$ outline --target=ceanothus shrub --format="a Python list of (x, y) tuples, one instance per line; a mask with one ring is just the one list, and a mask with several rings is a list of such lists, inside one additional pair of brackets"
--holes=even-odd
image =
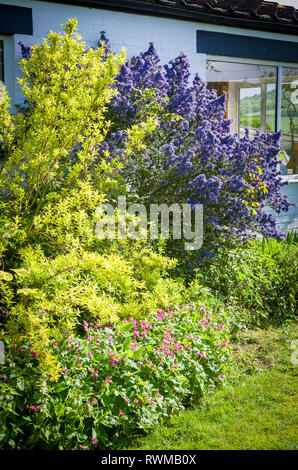
[[(111, 158), (124, 159), (126, 129), (141, 119), (146, 112), (154, 106), (158, 109), (160, 120), (159, 128), (146, 138), (146, 149), (132, 155), (126, 161), (121, 171), (130, 189), (130, 199), (149, 205), (153, 203), (177, 203), (204, 204), (204, 243), (200, 251), (185, 252), (183, 243), (176, 240), (167, 244), (168, 252), (176, 256), (189, 267), (195, 267), (200, 261), (214, 258), (219, 248), (227, 248), (237, 241), (247, 239), (258, 233), (279, 239), (284, 235), (278, 230), (274, 217), (266, 212), (265, 208), (269, 207), (277, 213), (288, 211), (290, 203), (281, 190), (284, 184), (279, 169), (280, 132), (275, 133), (258, 131), (251, 138), (247, 128), (244, 137), (231, 133), (230, 127), (231, 121), (224, 118), (226, 106), (226, 96), (218, 96), (215, 90), (208, 90), (205, 82), (196, 74), (190, 83), (190, 68), (187, 56), (183, 53), (163, 66), (151, 42), (148, 50), (122, 65), (116, 84), (118, 93), (109, 104), (107, 113), (113, 124), (109, 135), (99, 147), (99, 157), (108, 149)], [(104, 41), (109, 51), (109, 43), (102, 31), (99, 43)]]
[[(163, 67), (152, 42), (147, 51), (133, 58), (122, 66), (116, 85), (119, 92), (109, 104), (109, 113), (112, 120), (122, 131), (110, 134), (110, 140), (104, 144), (117, 159), (122, 156), (122, 146), (125, 139), (125, 127), (138, 120), (144, 106), (144, 100), (148, 99), (147, 89), (153, 90), (155, 99), (162, 107), (162, 114), (172, 113), (181, 116), (180, 120), (161, 120), (158, 130), (148, 137), (146, 150), (127, 161), (123, 173), (130, 186), (143, 203), (199, 203), (204, 205), (204, 243), (202, 249), (188, 257), (185, 252), (177, 242), (168, 245), (169, 251), (195, 265), (198, 260), (215, 257), (217, 251), (220, 246), (227, 247), (240, 239), (251, 237), (257, 232), (268, 237), (281, 238), (282, 234), (277, 228), (275, 219), (265, 211), (265, 207), (270, 207), (277, 213), (288, 211), (290, 204), (287, 198), (281, 191), (283, 184), (279, 168), (280, 132), (272, 133), (263, 133), (259, 131), (251, 138), (247, 128), (244, 137), (231, 133), (230, 127), (231, 121), (224, 118), (226, 106), (226, 96), (218, 96), (215, 90), (210, 91), (200, 77), (196, 74), (190, 84), (190, 67), (186, 55), (182, 53)], [(108, 43), (103, 33), (101, 39)]]

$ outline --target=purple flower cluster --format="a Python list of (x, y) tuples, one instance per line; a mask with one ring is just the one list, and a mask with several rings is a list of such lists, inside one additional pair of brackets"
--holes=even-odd
[(206, 251), (210, 258), (218, 245), (257, 232), (270, 237), (280, 238), (283, 234), (277, 229), (275, 219), (264, 211), (265, 206), (270, 207), (278, 213), (289, 209), (290, 203), (281, 190), (284, 183), (278, 168), (278, 155), (280, 148), (280, 133), (262, 133), (258, 130), (254, 136), (250, 136), (248, 129), (243, 137), (231, 134), (230, 128), (231, 120), (225, 119), (226, 103), (226, 96), (218, 97), (215, 90), (208, 90), (206, 85), (197, 74), (190, 84), (190, 67), (186, 55), (182, 53), (177, 58), (162, 66), (154, 46), (151, 42), (148, 50), (124, 64), (121, 69), (116, 85), (119, 94), (110, 103), (109, 114), (118, 132), (112, 132), (104, 145), (104, 149), (109, 149), (111, 158), (123, 158), (123, 143), (125, 139), (125, 129), (133, 123), (137, 122), (141, 113), (139, 96), (146, 89), (155, 90), (155, 98), (163, 107), (163, 113), (174, 113), (180, 116), (180, 120), (160, 121), (159, 129), (147, 141), (147, 149), (140, 154), (134, 154), (122, 172), (144, 203), (179, 202), (200, 203), (204, 205), (204, 232), (205, 242), (201, 255)]
[(21, 41), (19, 41), (18, 44), (21, 48), (21, 53), (24, 59), (25, 59), (29, 60), (31, 53), (31, 47), (27, 45), (26, 45)]

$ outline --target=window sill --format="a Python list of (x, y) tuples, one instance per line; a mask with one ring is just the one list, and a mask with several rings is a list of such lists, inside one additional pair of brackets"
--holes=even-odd
[(298, 174), (293, 174), (295, 175), (282, 175), (282, 179), (285, 181), (288, 181), (288, 184), (294, 183), (298, 183)]

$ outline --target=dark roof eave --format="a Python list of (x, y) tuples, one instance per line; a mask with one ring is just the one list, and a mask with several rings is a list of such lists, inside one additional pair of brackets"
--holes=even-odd
[(196, 21), (201, 22), (256, 30), (267, 31), (284, 34), (298, 34), (298, 29), (297, 25), (281, 23), (282, 22), (268, 22), (242, 18), (224, 16), (177, 8), (173, 6), (169, 7), (157, 4), (143, 3), (136, 2), (129, 0), (53, 0), (57, 3), (69, 4), (86, 7), (135, 13), (157, 16), (161, 16), (179, 20)]

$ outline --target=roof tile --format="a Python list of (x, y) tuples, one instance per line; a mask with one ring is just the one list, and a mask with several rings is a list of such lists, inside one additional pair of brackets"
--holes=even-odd
[(136, 3), (142, 3), (159, 4), (163, 6), (172, 7), (176, 9), (189, 10), (201, 12), (213, 15), (219, 15), (229, 17), (236, 17), (254, 21), (268, 22), (278, 24), (290, 24), (294, 25), (298, 23), (298, 10), (293, 7), (279, 5), (278, 2), (261, 0), (135, 0)]

